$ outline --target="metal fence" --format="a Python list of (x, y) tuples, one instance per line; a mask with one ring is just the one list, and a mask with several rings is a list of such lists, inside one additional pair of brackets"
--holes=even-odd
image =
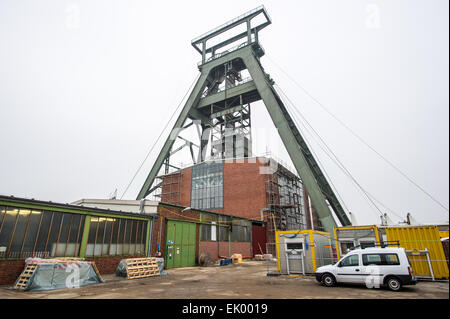
[[(273, 276), (282, 274), (279, 271), (278, 266), (278, 262), (276, 250), (276, 243), (266, 243), (266, 250), (267, 254), (265, 255), (265, 259), (267, 271), (267, 276)], [(273, 256), (272, 257), (271, 259), (268, 255), (269, 255)]]
[(313, 260), (307, 256), (297, 259), (289, 259), (288, 255), (284, 254), (277, 255), (276, 247), (276, 243), (267, 243), (266, 246), (267, 252), (272, 255), (272, 258), (267, 258), (265, 259), (268, 276), (283, 275), (308, 275), (314, 274), (316, 268), (334, 263), (336, 261), (333, 256), (323, 253), (325, 251), (320, 247), (311, 247), (308, 249), (315, 249), (315, 257)]
[(445, 248), (443, 246), (441, 241), (431, 241), (399, 241), (399, 246), (405, 248), (410, 263), (413, 269), (414, 274), (419, 278), (436, 280), (435, 279), (449, 279), (449, 261), (444, 252)]

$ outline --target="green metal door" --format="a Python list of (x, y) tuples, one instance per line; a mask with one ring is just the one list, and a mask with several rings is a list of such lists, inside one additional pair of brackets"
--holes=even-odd
[(168, 268), (184, 267), (195, 266), (196, 229), (196, 223), (169, 220), (167, 223), (166, 237), (165, 262)]

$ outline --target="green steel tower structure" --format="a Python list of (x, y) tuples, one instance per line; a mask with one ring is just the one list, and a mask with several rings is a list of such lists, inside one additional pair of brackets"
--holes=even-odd
[[(334, 226), (337, 226), (330, 209), (332, 209), (343, 226), (352, 224), (349, 219), (287, 110), (273, 86), (274, 82), (265, 71), (259, 59), (266, 53), (259, 42), (258, 34), (262, 29), (271, 24), (271, 20), (263, 5), (242, 15), (192, 40), (192, 46), (203, 56), (198, 66), (200, 75), (159, 154), (136, 199), (143, 199), (155, 190), (159, 185), (154, 181), (164, 164), (168, 170), (170, 156), (181, 148), (172, 150), (175, 141), (182, 130), (194, 124), (197, 126), (201, 140), (198, 155), (194, 154), (191, 142), (187, 141), (183, 146), (189, 146), (194, 164), (206, 159), (206, 148), (210, 142), (211, 158), (246, 157), (250, 155), (251, 149), (250, 118), (250, 104), (259, 100), (263, 101), (287, 151), (310, 197), (325, 231), (332, 233)], [(244, 72), (250, 74), (246, 79), (240, 75)], [(230, 36), (232, 30), (236, 31)], [(186, 124), (189, 118), (190, 123)]]

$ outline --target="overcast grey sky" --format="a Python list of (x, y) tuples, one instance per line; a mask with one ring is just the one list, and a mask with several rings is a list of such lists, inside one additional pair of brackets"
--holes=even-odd
[[(279, 68), (285, 71), (336, 116), (445, 205), (449, 207), (449, 83), (448, 0), (361, 0), (229, 1), (213, 4), (209, 1), (160, 1), (2, 0), (0, 8), (0, 194), (64, 202), (69, 202), (82, 198), (104, 198), (116, 188), (120, 196), (198, 72), (196, 65), (201, 57), (190, 45), (191, 39), (263, 3), (274, 22), (260, 33), (260, 40), (268, 56), (260, 59), (266, 70), (363, 186), (374, 196), (399, 215), (389, 214), (397, 222), (409, 212), (420, 222), (448, 221), (448, 213), (402, 177), (354, 137), (295, 85)], [(307, 138), (346, 205), (355, 215), (360, 224), (379, 223), (378, 213), (305, 132)], [(255, 137), (255, 153), (261, 153), (267, 149), (288, 162), (287, 153), (273, 134), (260, 134)], [(162, 144), (161, 139), (124, 197), (135, 198)], [(252, 105), (252, 119), (255, 130), (274, 128), (261, 102)]]

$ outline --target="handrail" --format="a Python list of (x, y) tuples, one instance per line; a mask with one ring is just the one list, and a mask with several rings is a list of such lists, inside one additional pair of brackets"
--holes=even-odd
[(246, 40), (245, 42), (239, 44), (229, 49), (218, 53), (210, 57), (203, 63), (203, 61), (200, 61), (196, 64), (199, 66), (205, 64), (214, 60), (221, 57), (226, 55), (248, 45), (249, 44)]
[(192, 44), (196, 43), (207, 36), (214, 33), (215, 32), (232, 24), (239, 20), (243, 19), (245, 16), (249, 16), (254, 13), (262, 9), (265, 13), (269, 20), (270, 22), (270, 18), (265, 9), (264, 5), (262, 5), (245, 13), (211, 30), (207, 32), (206, 32), (199, 36), (195, 38), (191, 41)]
[(208, 90), (207, 90), (202, 94), (201, 98), (203, 98), (207, 96), (212, 96), (221, 92), (225, 91), (227, 89), (233, 88), (246, 83), (252, 80), (252, 79), (250, 76), (243, 79), (243, 80), (238, 82), (238, 83), (226, 88), (219, 89), (215, 92), (210, 95), (208, 95)]

